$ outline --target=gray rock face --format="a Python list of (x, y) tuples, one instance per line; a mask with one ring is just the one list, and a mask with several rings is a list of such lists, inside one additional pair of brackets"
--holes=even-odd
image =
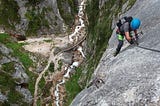
[(8, 54), (12, 51), (6, 47), (2, 44), (0, 44), (0, 50), (1, 54), (6, 55), (10, 55)]
[(19, 7), (19, 11), (18, 12), (21, 18), (20, 24), (19, 24), (15, 26), (16, 28), (16, 30), (20, 30), (21, 31), (21, 35), (22, 33), (24, 36), (25, 32), (26, 27), (27, 29), (28, 23), (28, 22), (25, 16), (25, 15), (27, 11), (27, 7), (26, 9), (25, 4), (29, 1), (27, 0), (15, 0), (17, 3)]
[[(15, 85), (16, 90), (20, 92), (20, 93), (24, 95), (24, 101), (28, 103), (31, 103), (32, 101), (32, 96), (29, 90), (24, 88), (22, 88), (19, 86), (16, 88), (16, 84), (18, 85), (23, 83), (27, 84), (29, 79), (28, 75), (27, 75), (23, 66), (19, 61), (19, 60), (14, 57), (11, 56), (11, 54), (12, 50), (7, 48), (6, 46), (0, 43), (0, 71), (2, 75), (6, 75), (6, 74), (10, 76), (12, 78), (9, 81), (13, 79), (13, 82), (16, 83)], [(11, 92), (9, 91), (5, 91), (2, 89), (0, 89), (0, 102), (8, 101), (8, 95), (6, 94), (2, 94), (5, 92)], [(5, 81), (9, 79), (4, 79), (2, 76), (1, 76), (0, 75), (1, 83), (5, 83), (7, 82)], [(13, 63), (12, 65), (8, 65), (6, 64), (11, 64), (9, 63)], [(2, 85), (4, 84), (0, 85), (2, 87), (4, 86)]]
[(24, 69), (21, 64), (17, 64), (19, 63), (15, 64), (15, 70), (16, 70), (14, 74), (13, 73), (13, 78), (19, 79), (20, 80), (16, 81), (17, 84), (28, 83), (29, 78), (27, 74), (25, 73)]
[(57, 0), (52, 0), (48, 1), (52, 6), (54, 12), (58, 17), (59, 19), (63, 20), (59, 12), (57, 4)]
[(33, 99), (31, 94), (29, 90), (24, 88), (22, 88), (18, 86), (17, 85), (16, 90), (21, 93), (24, 97), (23, 101), (24, 100), (26, 102), (31, 104), (32, 103), (32, 99)]
[(12, 61), (7, 57), (5, 57), (8, 56), (11, 51), (11, 50), (7, 48), (2, 44), (0, 44), (0, 54), (2, 55), (6, 55), (7, 56), (3, 56), (0, 58), (0, 64), (2, 64), (7, 63)]
[[(49, 28), (50, 27), (48, 31), (47, 29), (47, 33), (51, 34), (54, 33), (60, 33), (61, 32), (62, 34), (63, 30), (63, 26), (64, 22), (59, 12), (59, 10), (57, 4), (57, 0), (49, 0), (45, 1), (41, 3), (40, 4), (39, 6), (42, 10), (44, 7), (48, 7), (52, 9), (52, 11), (48, 11), (45, 15), (45, 20), (46, 18), (49, 24)], [(46, 32), (45, 30), (44, 32)], [(43, 31), (43, 28), (42, 29)]]
[(2, 54), (2, 58), (0, 60), (0, 65), (2, 65), (6, 63), (13, 62), (14, 62), (15, 73), (12, 75), (14, 78), (19, 79), (18, 82), (15, 82), (19, 84), (24, 83), (28, 83), (28, 79), (29, 79), (27, 74), (26, 74), (24, 69), (22, 65), (23, 64), (18, 63), (18, 59), (14, 59), (16, 58), (10, 56), (10, 54), (12, 51), (13, 50), (9, 49), (2, 44), (0, 44), (0, 54)]
[[(34, 12), (36, 13), (40, 12), (41, 13), (44, 9), (48, 11), (45, 12), (44, 20), (45, 19), (47, 20), (49, 24), (49, 29), (47, 26), (47, 28), (43, 26), (41, 26), (41, 28), (36, 32), (40, 35), (49, 34), (57, 33), (61, 33), (63, 32), (63, 28), (64, 24), (63, 20), (60, 14), (59, 13), (58, 7), (57, 4), (57, 0), (45, 0), (43, 1), (37, 5), (35, 7), (36, 10)], [(28, 29), (29, 20), (27, 19), (25, 15), (26, 15), (27, 11), (32, 10), (33, 12), (32, 7), (33, 8), (30, 4), (30, 6), (25, 5), (28, 3), (28, 0), (15, 0), (17, 3), (19, 7), (19, 8), (18, 12), (21, 18), (20, 23), (16, 25), (15, 25), (17, 33), (24, 35), (25, 35), (25, 31)], [(46, 9), (51, 9), (49, 10)]]
[[(114, 58), (112, 54), (116, 48), (117, 44), (116, 36), (114, 31), (112, 36), (109, 42), (109, 47), (104, 54), (97, 68), (94, 73), (94, 77), (98, 77), (104, 80), (105, 84), (103, 84), (98, 88), (93, 85), (79, 93), (70, 106), (160, 106), (160, 53), (140, 48), (136, 46), (125, 43), (121, 52)], [(160, 0), (138, 0), (135, 4), (125, 15), (131, 15), (137, 17), (141, 19), (142, 23), (140, 30), (144, 31), (144, 36), (140, 35), (139, 45), (145, 47), (153, 49), (160, 50), (160, 39), (159, 35), (160, 31), (160, 10), (159, 12), (160, 4)]]

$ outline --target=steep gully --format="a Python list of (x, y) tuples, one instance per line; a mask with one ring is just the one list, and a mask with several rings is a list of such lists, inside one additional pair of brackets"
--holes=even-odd
[(39, 75), (36, 81), (35, 88), (34, 96), (34, 100), (33, 105), (36, 106), (37, 100), (39, 98), (38, 95), (38, 85), (45, 72), (47, 71), (52, 61), (55, 65), (55, 69), (57, 69), (58, 65), (58, 61), (62, 55), (63, 52), (73, 49), (73, 48), (78, 46), (76, 53), (74, 53), (75, 57), (78, 53), (79, 55), (79, 59), (74, 59), (72, 65), (69, 66), (69, 65), (62, 66), (62, 70), (55, 73), (51, 74), (53, 75), (49, 77), (51, 78), (47, 78), (48, 81), (52, 81), (53, 83), (53, 85), (50, 90), (51, 96), (50, 95), (49, 100), (51, 97), (54, 101), (52, 105), (55, 106), (62, 106), (63, 99), (64, 95), (64, 85), (63, 85), (68, 78), (69, 80), (70, 74), (70, 72), (76, 67), (78, 67), (85, 57), (82, 46), (79, 46), (79, 44), (81, 44), (84, 40), (86, 36), (85, 35), (84, 13), (85, 5), (85, 0), (83, 0), (80, 2), (78, 16), (77, 18), (78, 24), (75, 28), (73, 33), (70, 35), (69, 36), (69, 40), (67, 37), (67, 41), (65, 37), (63, 38), (58, 38), (56, 39), (61, 39), (62, 43), (61, 41), (62, 44), (64, 40), (65, 42), (63, 43), (68, 43), (73, 45), (65, 49), (58, 53), (59, 54), (54, 55), (54, 49), (55, 51), (54, 47), (49, 54), (49, 59), (47, 65), (44, 69)]

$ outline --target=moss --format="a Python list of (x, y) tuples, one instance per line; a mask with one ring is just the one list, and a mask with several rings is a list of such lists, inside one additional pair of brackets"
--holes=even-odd
[(32, 66), (33, 62), (30, 58), (28, 54), (24, 52), (23, 47), (22, 49), (22, 44), (19, 44), (15, 42), (9, 42), (5, 45), (8, 47), (12, 49), (13, 51), (12, 55), (18, 57), (25, 67), (28, 68), (31, 66)]
[(17, 2), (13, 0), (1, 0), (0, 3), (1, 1), (0, 6), (0, 25), (3, 25), (10, 28), (14, 29), (15, 28), (14, 24), (15, 26), (15, 23), (19, 23), (20, 21), (20, 17), (18, 13), (18, 9), (19, 9)]
[(13, 51), (12, 55), (18, 57), (25, 67), (26, 68), (30, 68), (28, 67), (32, 66), (33, 62), (30, 58), (28, 53), (26, 52), (25, 51), (22, 47), (24, 45), (26, 45), (26, 43), (22, 43), (20, 44), (16, 42), (15, 42), (11, 39), (14, 39), (7, 34), (0, 34), (0, 42), (7, 46), (9, 48), (13, 50)]
[(8, 73), (13, 74), (15, 71), (14, 63), (15, 64), (14, 62), (10, 62), (8, 63), (2, 64), (2, 70), (3, 70)]
[(8, 98), (9, 102), (13, 103), (17, 103), (17, 104), (22, 102), (23, 95), (18, 92), (14, 89), (10, 89), (10, 91), (7, 96), (8, 96)]
[(49, 74), (49, 72), (47, 70), (44, 75), (44, 76), (48, 76)]
[(36, 104), (37, 106), (41, 106), (41, 104), (42, 104), (40, 99), (38, 99)]
[(31, 72), (27, 70), (26, 72), (29, 77), (29, 83), (28, 81), (29, 85), (28, 88), (33, 96), (35, 88), (35, 83), (38, 76)]

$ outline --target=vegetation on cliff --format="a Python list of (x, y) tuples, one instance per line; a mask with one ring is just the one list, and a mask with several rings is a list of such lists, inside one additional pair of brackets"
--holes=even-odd
[(65, 23), (71, 27), (73, 24), (75, 16), (76, 13), (77, 15), (78, 9), (78, 5), (76, 1), (77, 0), (57, 0), (58, 6), (58, 8), (63, 19), (64, 19)]
[(19, 9), (17, 2), (13, 0), (1, 0), (0, 3), (0, 25), (4, 26), (8, 28), (14, 29), (16, 24), (20, 22), (20, 17), (18, 13), (18, 9)]
[[(8, 97), (8, 101), (5, 101), (4, 105), (15, 104), (27, 104), (21, 100), (25, 97), (14, 88), (18, 85), (17, 84), (16, 82), (20, 80), (19, 79), (13, 78), (13, 73), (15, 73), (16, 69), (15, 64), (18, 62), (14, 61), (10, 61), (12, 62), (2, 64), (1, 67), (0, 76), (0, 80), (1, 86), (0, 84), (1, 90), (0, 88), (1, 92), (2, 93)], [(13, 38), (6, 34), (0, 34), (0, 43), (4, 45), (8, 48), (12, 50), (12, 52), (8, 55), (11, 55), (11, 57), (14, 57), (19, 59), (19, 62), (22, 62), (23, 66), (24, 65), (26, 72), (29, 77), (28, 88), (31, 92), (33, 95), (34, 89), (35, 79), (37, 76), (33, 73), (28, 70), (29, 68), (33, 66), (33, 61), (30, 59), (29, 54), (30, 53), (25, 52), (25, 51), (22, 47), (23, 44), (19, 44), (13, 40)], [(5, 56), (1, 54), (0, 52), (1, 58)], [(0, 103), (1, 104), (3, 104), (4, 103)]]
[[(97, 0), (91, 0), (87, 2), (86, 11), (88, 18), (89, 24), (87, 27), (88, 34), (87, 37), (87, 43), (86, 47), (87, 57), (85, 65), (82, 64), (81, 68), (77, 69), (76, 74), (78, 74), (71, 77), (71, 78), (66, 84), (67, 95), (70, 96), (66, 99), (70, 98), (69, 103), (67, 104), (71, 103), (75, 96), (87, 85), (90, 80), (94, 70), (96, 69), (96, 65), (97, 66), (102, 55), (106, 49), (107, 47), (108, 41), (112, 33), (112, 28), (111, 30), (113, 17), (117, 17), (118, 13), (120, 13), (122, 9), (122, 7), (126, 2), (128, 0), (109, 0), (107, 1), (100, 7), (99, 1)], [(128, 7), (128, 9), (134, 4), (136, 0), (129, 0)], [(68, 85), (72, 85), (73, 86), (68, 86)], [(76, 90), (75, 88), (76, 86)]]
[(44, 7), (41, 12), (38, 8), (38, 11), (37, 9), (33, 7), (30, 11), (29, 9), (25, 15), (26, 17), (29, 22), (28, 24), (28, 28), (26, 32), (26, 35), (31, 35), (29, 36), (37, 35), (37, 31), (41, 29), (43, 25), (43, 27), (45, 27), (49, 28), (49, 24), (47, 20), (45, 18), (45, 14), (49, 11), (51, 10), (48, 8), (46, 8)]
[[(88, 5), (86, 10), (88, 18), (89, 23), (88, 28), (88, 33), (87, 44), (88, 50), (87, 48), (88, 59), (87, 63), (88, 65), (85, 70), (87, 71), (87, 74), (82, 76), (83, 79), (85, 80), (83, 82), (82, 80), (82, 85), (86, 85), (90, 79), (92, 74), (99, 62), (100, 58), (101, 58), (103, 53), (106, 49), (108, 44), (109, 39), (112, 33), (112, 28), (111, 30), (112, 25), (112, 21), (114, 17), (118, 17), (118, 13), (120, 13), (122, 9), (122, 6), (128, 1), (126, 0), (109, 0), (104, 3), (101, 7), (98, 6), (100, 5), (99, 2), (100, 1), (94, 0), (90, 1), (88, 1)], [(135, 3), (135, 0), (129, 0), (128, 6), (127, 10), (128, 9)], [(84, 76), (85, 76), (88, 75), (86, 76), (88, 77), (84, 78), (83, 77)]]

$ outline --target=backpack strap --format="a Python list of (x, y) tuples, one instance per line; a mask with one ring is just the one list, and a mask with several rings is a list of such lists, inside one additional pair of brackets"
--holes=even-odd
[(125, 22), (128, 22), (130, 23), (133, 19), (133, 17), (132, 16), (127, 16), (129, 17), (125, 17), (123, 18), (127, 21)]
[(119, 20), (116, 24), (118, 28), (119, 30), (122, 25), (122, 23), (120, 19)]

